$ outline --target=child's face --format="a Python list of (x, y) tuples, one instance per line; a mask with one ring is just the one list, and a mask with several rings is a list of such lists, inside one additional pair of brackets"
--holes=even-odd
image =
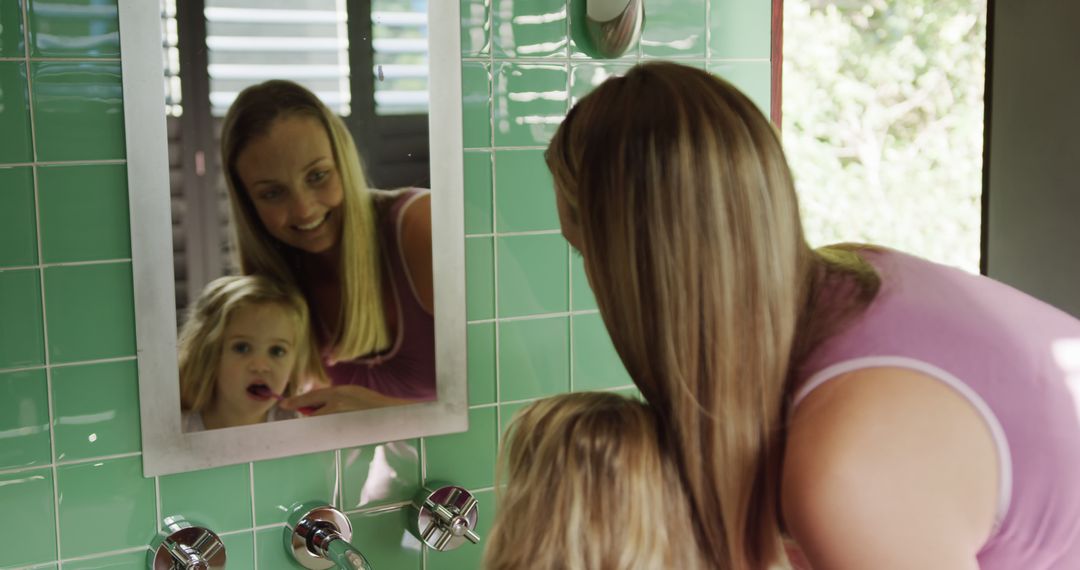
[(337, 244), (341, 231), (343, 190), (334, 159), (332, 145), (326, 130), (317, 119), (306, 116), (284, 116), (273, 121), (267, 133), (250, 141), (237, 156), (236, 169), (262, 223), (269, 234), (287, 245), (312, 254), (327, 252)]
[(275, 394), (282, 394), (287, 386), (296, 362), (296, 350), (298, 342), (294, 321), (285, 308), (273, 303), (239, 306), (232, 314), (225, 328), (215, 396), (218, 409), (230, 416), (236, 424), (263, 422), (265, 415), (275, 403), (274, 399), (265, 393), (259, 393), (258, 387), (264, 386)]

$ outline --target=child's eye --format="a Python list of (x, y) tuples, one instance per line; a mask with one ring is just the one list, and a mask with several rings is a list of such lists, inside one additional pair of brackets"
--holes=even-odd
[(318, 171), (314, 171), (309, 174), (308, 179), (309, 183), (318, 183), (324, 180), (329, 174), (329, 170), (320, 170)]
[(272, 346), (270, 349), (270, 355), (274, 357), (283, 357), (288, 353), (287, 349), (281, 346)]
[(232, 344), (231, 347), (232, 352), (239, 354), (245, 354), (249, 353), (251, 349), (251, 345), (248, 343), (243, 341), (239, 341)]

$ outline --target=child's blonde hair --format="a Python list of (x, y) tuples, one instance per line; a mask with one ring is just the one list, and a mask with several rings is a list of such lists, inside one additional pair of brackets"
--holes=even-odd
[(302, 379), (310, 375), (322, 377), (323, 371), (309, 333), (309, 320), (307, 303), (295, 289), (261, 275), (220, 277), (208, 284), (190, 308), (187, 319), (181, 330), (178, 341), (181, 406), (184, 411), (202, 411), (213, 397), (218, 377), (218, 367), (223, 351), (223, 337), (226, 326), (237, 309), (256, 305), (273, 304), (285, 310), (290, 317), (296, 334), (295, 345), (296, 360), (283, 396), (293, 395)]
[(489, 570), (530, 569), (566, 569), (570, 570), (675, 568), (686, 570), (704, 567), (691, 522), (689, 504), (673, 460), (664, 443), (655, 417), (648, 404), (612, 393), (570, 393), (535, 402), (521, 411), (512, 424), (501, 449), (497, 479), (498, 509), (484, 554), (484, 567)]
[(277, 119), (284, 117), (309, 117), (318, 121), (325, 129), (333, 150), (333, 158), (341, 180), (343, 195), (340, 207), (342, 223), (340, 239), (340, 311), (336, 322), (319, 323), (331, 332), (332, 361), (346, 361), (389, 348), (391, 340), (386, 324), (383, 305), (379, 240), (376, 229), (377, 217), (373, 200), (354, 141), (343, 121), (306, 88), (290, 81), (271, 80), (243, 89), (225, 115), (221, 137), (222, 164), (229, 189), (230, 209), (240, 269), (245, 274), (259, 273), (273, 275), (297, 285), (301, 282), (295, 274), (296, 250), (278, 241), (264, 227), (238, 173), (237, 164), (239, 155), (254, 139), (267, 134)]

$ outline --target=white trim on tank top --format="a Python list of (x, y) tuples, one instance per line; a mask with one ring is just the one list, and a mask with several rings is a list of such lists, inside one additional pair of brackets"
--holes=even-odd
[(997, 450), (1000, 478), (997, 509), (992, 535), (998, 531), (1006, 516), (1010, 507), (1012, 492), (1012, 461), (1008, 441), (998, 418), (982, 398), (962, 380), (948, 372), (932, 364), (913, 358), (901, 356), (880, 355), (863, 357), (842, 361), (829, 366), (811, 376), (793, 397), (791, 408), (792, 413), (803, 399), (807, 397), (812, 391), (836, 377), (861, 369), (887, 367), (911, 369), (936, 379), (951, 387), (962, 396), (976, 409), (989, 429)]

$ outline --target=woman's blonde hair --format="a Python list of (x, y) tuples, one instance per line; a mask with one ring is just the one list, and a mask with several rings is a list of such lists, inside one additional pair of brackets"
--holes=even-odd
[(283, 117), (304, 116), (318, 120), (328, 133), (343, 189), (340, 259), (341, 313), (336, 323), (324, 323), (333, 332), (331, 357), (333, 361), (349, 360), (388, 348), (391, 341), (385, 321), (381, 288), (381, 268), (375, 209), (355, 143), (343, 122), (312, 93), (296, 83), (282, 80), (272, 80), (243, 89), (225, 116), (221, 139), (221, 155), (229, 192), (232, 220), (240, 270), (247, 274), (261, 273), (271, 275), (298, 285), (302, 282), (296, 274), (299, 252), (271, 236), (263, 225), (237, 171), (237, 161), (240, 154), (252, 140), (267, 134), (276, 120)]
[(614, 393), (569, 393), (533, 403), (520, 412), (512, 424), (501, 448), (497, 478), (498, 508), (484, 551), (484, 567), (488, 570), (582, 570), (605, 569), (612, 570), (668, 568), (686, 570), (705, 567), (691, 524), (689, 506), (673, 460), (664, 446), (655, 417), (647, 404)]
[[(664, 61), (635, 66), (624, 76), (608, 80), (573, 107), (551, 142), (545, 157), (570, 220), (580, 228), (586, 272), (613, 343), (632, 378), (668, 428), (682, 479), (688, 490), (699, 539), (713, 567), (739, 570), (765, 568), (784, 561), (778, 494), (791, 370), (813, 347), (872, 299), (878, 287), (876, 272), (851, 248), (814, 252), (805, 242), (792, 178), (776, 130), (748, 98), (726, 82), (706, 72)], [(816, 301), (825, 283), (852, 283), (846, 299), (827, 311)]]
[(180, 332), (178, 343), (181, 405), (185, 411), (201, 411), (211, 402), (218, 379), (218, 366), (223, 353), (224, 333), (229, 321), (239, 308), (270, 304), (281, 307), (291, 319), (294, 327), (296, 360), (283, 396), (290, 396), (296, 393), (299, 386), (305, 379), (322, 377), (323, 372), (309, 332), (309, 318), (307, 305), (300, 293), (290, 286), (260, 275), (220, 277), (209, 283), (189, 309), (187, 319)]

